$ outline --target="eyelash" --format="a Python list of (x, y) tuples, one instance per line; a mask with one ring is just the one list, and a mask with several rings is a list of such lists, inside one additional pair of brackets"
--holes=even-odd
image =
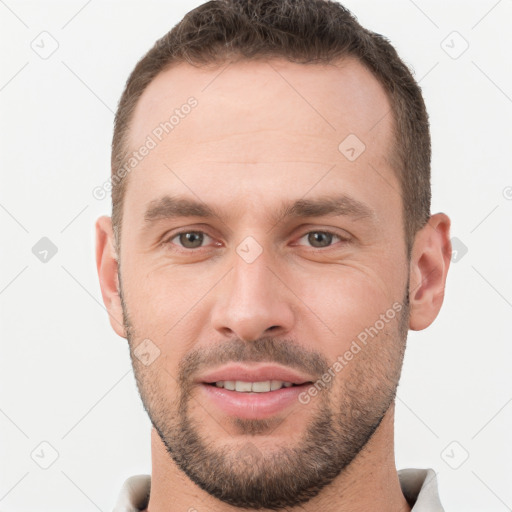
[[(181, 231), (174, 234), (169, 238), (163, 241), (163, 245), (176, 245), (172, 243), (172, 239), (173, 240), (181, 235), (189, 233), (203, 234), (211, 238), (206, 232), (199, 230), (184, 230), (186, 231)], [(342, 242), (349, 242), (349, 238), (345, 238), (338, 234), (332, 231), (326, 230), (312, 230), (303, 234), (298, 240), (299, 240), (312, 233), (319, 233), (331, 235), (337, 238)], [(187, 248), (177, 245), (178, 249), (185, 252), (197, 252), (202, 249), (206, 249), (208, 247), (203, 246), (196, 248)], [(334, 243), (330, 245), (325, 247), (311, 247), (311, 249), (318, 251), (326, 250), (333, 247)]]

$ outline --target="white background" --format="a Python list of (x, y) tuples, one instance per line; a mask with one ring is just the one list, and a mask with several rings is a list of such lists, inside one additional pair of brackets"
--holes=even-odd
[[(123, 480), (130, 475), (150, 472), (150, 426), (135, 387), (126, 341), (113, 334), (102, 303), (95, 269), (93, 228), (96, 217), (110, 213), (109, 199), (95, 200), (91, 190), (108, 180), (113, 114), (125, 82), (136, 61), (198, 1), (92, 1), (31, 2), (0, 0), (0, 37), (2, 60), (0, 68), (1, 150), (0, 221), (1, 225), (0, 274), (0, 511), (110, 511)], [(370, 1), (349, 0), (345, 2), (363, 25), (388, 37), (420, 81), (431, 118), (433, 145), (433, 212), (444, 211), (452, 218), (452, 233), (468, 250), (451, 265), (443, 309), (434, 324), (422, 333), (411, 332), (397, 403), (396, 452), (398, 467), (433, 467), (438, 474), (441, 497), (446, 510), (512, 511), (512, 389), (510, 320), (512, 316), (512, 179), (510, 149), (512, 141), (511, 0), (448, 1), (420, 0)], [(57, 51), (44, 60), (31, 48), (45, 30), (59, 43)], [(47, 237), (59, 248), (57, 254), (44, 264), (31, 251), (40, 238)], [(47, 470), (35, 463), (50, 464), (52, 451), (43, 441), (49, 443), (60, 455)], [(463, 37), (470, 47), (456, 59), (464, 46)]]

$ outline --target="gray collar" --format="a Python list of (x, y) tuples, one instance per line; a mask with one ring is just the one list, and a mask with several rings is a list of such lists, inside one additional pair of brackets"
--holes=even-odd
[[(405, 497), (413, 507), (411, 512), (444, 512), (439, 498), (436, 474), (433, 469), (410, 469), (399, 470), (398, 475), (402, 491)], [(138, 512), (143, 510), (148, 506), (149, 499), (151, 479), (150, 475), (136, 475), (127, 479), (124, 483), (117, 502), (112, 512)]]

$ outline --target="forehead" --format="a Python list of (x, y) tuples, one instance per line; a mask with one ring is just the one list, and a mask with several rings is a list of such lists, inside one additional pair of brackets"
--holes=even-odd
[[(245, 161), (257, 161), (262, 138), (268, 152), (274, 149), (276, 154), (285, 154), (289, 148), (288, 143), (294, 144), (298, 133), (306, 146), (290, 148), (299, 160), (306, 158), (312, 153), (339, 156), (339, 144), (350, 134), (355, 134), (372, 154), (386, 158), (393, 142), (391, 138), (393, 119), (390, 102), (383, 88), (369, 70), (354, 58), (346, 58), (330, 64), (296, 64), (282, 59), (246, 61), (201, 67), (197, 67), (184, 63), (176, 63), (155, 77), (143, 93), (136, 106), (129, 131), (128, 147), (136, 149), (156, 130), (159, 153), (172, 153), (173, 161), (190, 161), (190, 146), (195, 143), (196, 157), (207, 156), (213, 144), (217, 152), (225, 149), (234, 155), (243, 155)], [(180, 109), (193, 97), (197, 102), (191, 113), (184, 116)], [(172, 134), (158, 129), (172, 120)], [(269, 140), (268, 134), (273, 131), (279, 137)]]

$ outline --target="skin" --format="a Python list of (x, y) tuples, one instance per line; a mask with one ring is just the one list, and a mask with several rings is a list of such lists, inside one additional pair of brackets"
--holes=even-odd
[[(419, 331), (431, 325), (441, 308), (451, 253), (448, 217), (442, 213), (432, 215), (427, 225), (416, 234), (410, 261), (406, 255), (399, 181), (389, 163), (393, 142), (389, 99), (375, 77), (358, 62), (347, 58), (334, 64), (302, 65), (276, 59), (202, 68), (179, 63), (157, 76), (141, 96), (131, 126), (129, 146), (137, 149), (156, 126), (193, 95), (199, 105), (131, 171), (125, 197), (120, 248), (116, 251), (110, 217), (97, 220), (97, 265), (103, 299), (115, 333), (130, 340), (134, 370), (145, 407), (170, 435), (180, 396), (180, 364), (190, 352), (212, 350), (232, 340), (247, 344), (270, 336), (318, 355), (330, 365), (349, 349), (352, 341), (397, 302), (403, 305), (405, 332), (401, 332), (398, 315), (333, 379), (331, 387), (307, 404), (294, 406), (292, 415), (278, 414), (255, 434), (220, 411), (193, 386), (188, 389), (188, 415), (207, 447), (236, 456), (244, 446), (256, 447), (256, 463), (300, 446), (308, 427), (328, 409), (334, 414), (364, 405), (368, 410), (361, 420), (382, 419), (368, 442), (358, 449), (350, 464), (299, 509), (303, 511), (407, 511), (411, 508), (401, 493), (394, 458), (393, 430), (394, 412), (393, 396), (399, 378), (407, 328)], [(150, 512), (189, 510), (229, 511), (240, 509), (211, 496), (188, 478), (172, 458), (155, 427), (151, 436), (152, 466)], [(367, 219), (338, 216), (279, 219), (281, 201), (316, 198), (340, 191), (366, 204), (374, 213)], [(223, 217), (161, 219), (148, 226), (143, 215), (152, 201), (166, 194), (191, 198), (218, 208)], [(160, 356), (148, 367), (133, 357), (133, 348), (148, 338), (160, 349)], [(366, 150), (351, 163), (337, 148), (351, 132), (364, 142)], [(257, 241), (263, 252), (249, 265), (235, 250), (248, 235)], [(200, 249), (184, 249), (176, 232), (201, 231), (207, 234)], [(308, 233), (328, 230), (350, 241), (333, 238), (330, 246), (314, 248)], [(242, 471), (235, 457), (232, 467)]]

